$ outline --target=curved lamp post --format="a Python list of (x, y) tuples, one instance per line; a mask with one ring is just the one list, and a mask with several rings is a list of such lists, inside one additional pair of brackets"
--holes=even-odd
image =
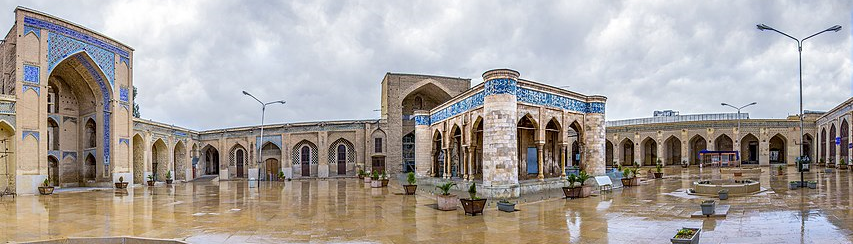
[[(800, 132), (801, 136), (800, 139), (801, 143), (804, 137), (803, 126), (804, 120), (802, 100), (802, 43), (806, 40), (825, 32), (832, 31), (837, 32), (841, 30), (843, 26), (835, 25), (822, 31), (816, 33), (804, 38), (801, 40), (794, 37), (764, 24), (756, 25), (757, 29), (762, 31), (767, 30), (773, 31), (785, 36), (797, 42), (799, 58), (799, 102)], [(800, 164), (799, 159), (803, 157), (803, 149), (802, 145), (798, 148), (800, 148), (800, 156), (797, 163)], [(804, 173), (802, 169), (797, 169), (800, 171), (801, 179), (801, 185), (804, 180)]]
[[(280, 103), (281, 104), (287, 103), (283, 100), (279, 100), (265, 103), (261, 101), (257, 98), (251, 94), (245, 91), (242, 91), (243, 94), (253, 98), (255, 100), (261, 104), (262, 108), (262, 112), (260, 136), (260, 144), (263, 144), (264, 138), (264, 127), (265, 109), (267, 105), (276, 104)], [(259, 168), (262, 162), (262, 155), (263, 145), (256, 145), (259, 147), (257, 160), (258, 162)], [(261, 173), (260, 168), (258, 171), (258, 180), (260, 180)]]

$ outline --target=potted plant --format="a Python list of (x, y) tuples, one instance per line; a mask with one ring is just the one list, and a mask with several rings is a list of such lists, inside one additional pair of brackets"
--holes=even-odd
[(702, 215), (709, 216), (714, 214), (715, 212), (715, 201), (713, 200), (705, 200), (700, 204)]
[(409, 172), (407, 175), (407, 183), (409, 184), (403, 185), (405, 192), (406, 195), (415, 195), (417, 188), (416, 182), (416, 178), (414, 172)]
[(374, 171), (370, 177), (370, 186), (373, 188), (378, 188), (382, 187), (382, 182), (380, 179), (380, 175), (378, 172)]
[(729, 191), (728, 189), (723, 189), (718, 191), (718, 195), (720, 200), (727, 200)]
[[(591, 187), (584, 184), (591, 177), (584, 171), (580, 171), (576, 176), (572, 175), (574, 179), (573, 181), (570, 181), (570, 189), (571, 193), (570, 195), (574, 198), (583, 198), (591, 196)], [(581, 183), (577, 186), (573, 183)]]
[(510, 202), (504, 198), (497, 203), (498, 210), (506, 212), (511, 212), (515, 211), (515, 203)]
[(154, 178), (154, 174), (149, 174), (147, 178), (148, 178), (147, 184), (149, 185), (147, 186), (154, 186), (155, 184)]
[(659, 158), (657, 163), (655, 171), (654, 176), (657, 180), (658, 179), (662, 178), (663, 174), (662, 169), (663, 165), (660, 160)]
[(812, 189), (816, 189), (817, 182), (815, 181), (808, 181), (807, 183), (809, 188)]
[(370, 171), (361, 171), (365, 174), (363, 175), (364, 183), (371, 183), (372, 179), (371, 177), (372, 175)]
[(470, 198), (468, 199), (460, 199), (461, 203), (466, 214), (470, 214), (473, 216), (477, 214), (482, 214), (486, 203), (487, 199), (477, 197), (476, 184), (472, 182), (468, 190)]
[(623, 171), (623, 178), (621, 179), (623, 186), (635, 186), (639, 185), (639, 178), (636, 177), (636, 169), (628, 168), (626, 167)]
[(358, 178), (363, 180), (364, 179), (366, 174), (365, 175), (365, 171), (363, 169), (359, 169), (357, 172), (357, 176)]
[(126, 189), (128, 185), (128, 182), (124, 182), (123, 176), (120, 176), (118, 180), (119, 181), (115, 183), (115, 187), (118, 189)]
[(793, 190), (798, 188), (800, 186), (800, 182), (798, 181), (790, 181), (789, 184), (789, 189)]
[(838, 168), (844, 170), (848, 169), (848, 165), (846, 159), (844, 158), (839, 159)]
[(283, 172), (284, 171), (279, 171), (278, 175), (277, 176), (278, 180), (280, 181), (284, 181), (286, 178)]
[(684, 227), (679, 230), (673, 238), (671, 238), (671, 243), (676, 244), (698, 244), (700, 235), (701, 229), (697, 228), (690, 228)]
[(440, 194), (437, 197), (437, 204), (439, 210), (448, 211), (456, 209), (456, 204), (458, 201), (458, 196), (450, 194), (450, 189), (457, 184), (453, 182), (448, 182), (441, 185), (435, 186), (440, 190)]
[(818, 166), (826, 166), (826, 162), (825, 159), (820, 159), (818, 162)]
[(46, 178), (43, 182), (42, 186), (40, 186), (39, 185), (38, 190), (41, 195), (51, 195), (54, 191), (54, 187), (49, 185), (49, 178)]
[(172, 184), (173, 181), (171, 177), (171, 172), (169, 171), (167, 171), (166, 176), (166, 184)]
[(387, 174), (386, 171), (383, 171), (380, 176), (381, 186), (382, 187), (387, 187), (389, 182), (389, 179)]
[(780, 175), (784, 175), (784, 167), (783, 165), (779, 165), (777, 168), (777, 174)]
[(683, 160), (681, 164), (682, 167), (684, 168), (688, 168), (689, 166), (689, 164), (687, 160)]

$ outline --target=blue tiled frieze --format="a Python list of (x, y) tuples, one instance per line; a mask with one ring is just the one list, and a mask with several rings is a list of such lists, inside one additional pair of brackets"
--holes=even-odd
[(121, 86), (119, 89), (120, 95), (120, 101), (127, 102), (129, 102), (129, 88), (125, 86)]
[(485, 82), (484, 88), (485, 96), (493, 95), (498, 94), (506, 94), (515, 95), (517, 87), (517, 81), (512, 79), (493, 79)]
[(584, 113), (604, 113), (604, 103), (589, 103), (566, 97), (561, 96), (554, 94), (537, 91), (524, 88), (518, 88), (517, 93), (517, 101), (527, 103), (551, 107)]
[(416, 115), (412, 117), (414, 117), (415, 123), (417, 125), (430, 125), (429, 116), (425, 115)]
[(484, 92), (478, 92), (469, 97), (457, 102), (434, 113), (430, 115), (429, 119), (429, 123), (432, 124), (436, 123), (451, 117), (483, 105), (485, 94)]
[(71, 157), (75, 160), (77, 159), (77, 153), (75, 152), (63, 152), (62, 155), (62, 159), (63, 159), (70, 156)]
[(187, 135), (187, 133), (179, 131), (175, 131), (174, 134), (175, 135), (181, 137), (186, 137)]
[(60, 155), (61, 153), (61, 151), (57, 150), (49, 150), (48, 153), (48, 155), (53, 156), (58, 160), (56, 161), (61, 161)]
[(605, 112), (605, 103), (593, 102), (592, 103), (588, 103), (587, 113), (600, 113), (604, 114)]
[(23, 77), (23, 81), (26, 82), (35, 84), (39, 84), (40, 78), (39, 72), (39, 68), (38, 66), (28, 65), (24, 64), (23, 67), (24, 73)]
[(43, 29), (46, 29), (50, 31), (59, 33), (80, 40), (90, 43), (93, 45), (97, 46), (125, 57), (130, 56), (128, 52), (122, 49), (100, 40), (94, 37), (73, 30), (68, 28), (45, 21), (40, 19), (29, 17), (24, 17), (24, 24)]
[(129, 139), (127, 138), (119, 138), (119, 144), (125, 143), (124, 144), (129, 146)]
[(26, 138), (26, 137), (31, 135), (32, 136), (38, 141), (40, 140), (39, 136), (39, 132), (37, 131), (28, 131), (24, 130), (26, 131), (22, 131), (22, 140)]
[(258, 147), (265, 144), (265, 143), (270, 142), (279, 147), (280, 148), (282, 148), (282, 143), (281, 136), (279, 135), (266, 135), (263, 137), (263, 141), (262, 142), (260, 137), (256, 137), (256, 144), (254, 144)]
[(15, 102), (0, 102), (0, 113), (14, 114), (15, 112)]
[(34, 91), (40, 96), (40, 87), (35, 85), (31, 85), (23, 84), (22, 87), (22, 92), (26, 93), (25, 92), (29, 89), (32, 89)]
[(26, 36), (29, 32), (33, 32), (39, 39), (41, 38), (40, 33), (41, 35), (40, 30), (39, 28), (28, 25), (24, 25), (24, 34), (21, 36)]
[(92, 58), (106, 77), (109, 83), (112, 84), (114, 79), (115, 65), (114, 66), (115, 54), (102, 48), (59, 34), (52, 32), (48, 32), (48, 72), (52, 71), (52, 69), (67, 57), (75, 54), (79, 52), (85, 52)]

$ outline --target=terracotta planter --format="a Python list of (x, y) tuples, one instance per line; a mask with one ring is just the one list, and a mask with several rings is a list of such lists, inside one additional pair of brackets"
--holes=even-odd
[(652, 173), (654, 174), (654, 178), (657, 179), (661, 179), (663, 175), (662, 171), (661, 173)]
[(382, 186), (382, 182), (379, 180), (373, 180), (370, 182), (370, 186), (373, 188), (381, 188)]
[(459, 201), (457, 196), (452, 194), (450, 195), (436, 195), (438, 208), (439, 210), (448, 211), (456, 210), (457, 206), (457, 204)]
[(380, 180), (381, 182), (381, 187), (387, 187), (388, 185), (389, 179), (384, 179)]
[(38, 187), (38, 190), (41, 195), (49, 195), (53, 194), (55, 188), (51, 186), (45, 187), (41, 186), (43, 187)]
[(128, 185), (128, 182), (116, 182), (115, 185), (116, 188), (119, 189), (126, 189)]
[(482, 214), (485, 206), (486, 204), (487, 199), (460, 199), (460, 201), (464, 209), (466, 215), (469, 214), (473, 216), (477, 214)]
[(147, 185), (149, 186), (153, 186), (155, 185), (155, 181), (151, 180), (149, 180), (148, 182), (147, 180)]
[(844, 170), (848, 169), (848, 165), (844, 164), (839, 164), (839, 169), (844, 169)]
[(638, 186), (639, 184), (639, 178), (637, 177), (634, 177), (630, 178), (623, 178), (621, 179), (623, 186)]
[(417, 185), (404, 185), (405, 195), (415, 195), (417, 189)]

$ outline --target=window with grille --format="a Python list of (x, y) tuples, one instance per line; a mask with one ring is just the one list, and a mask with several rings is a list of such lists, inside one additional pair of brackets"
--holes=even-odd
[(383, 152), (382, 147), (382, 138), (375, 138), (374, 141), (375, 145), (374, 145), (376, 154), (377, 153), (381, 153)]

